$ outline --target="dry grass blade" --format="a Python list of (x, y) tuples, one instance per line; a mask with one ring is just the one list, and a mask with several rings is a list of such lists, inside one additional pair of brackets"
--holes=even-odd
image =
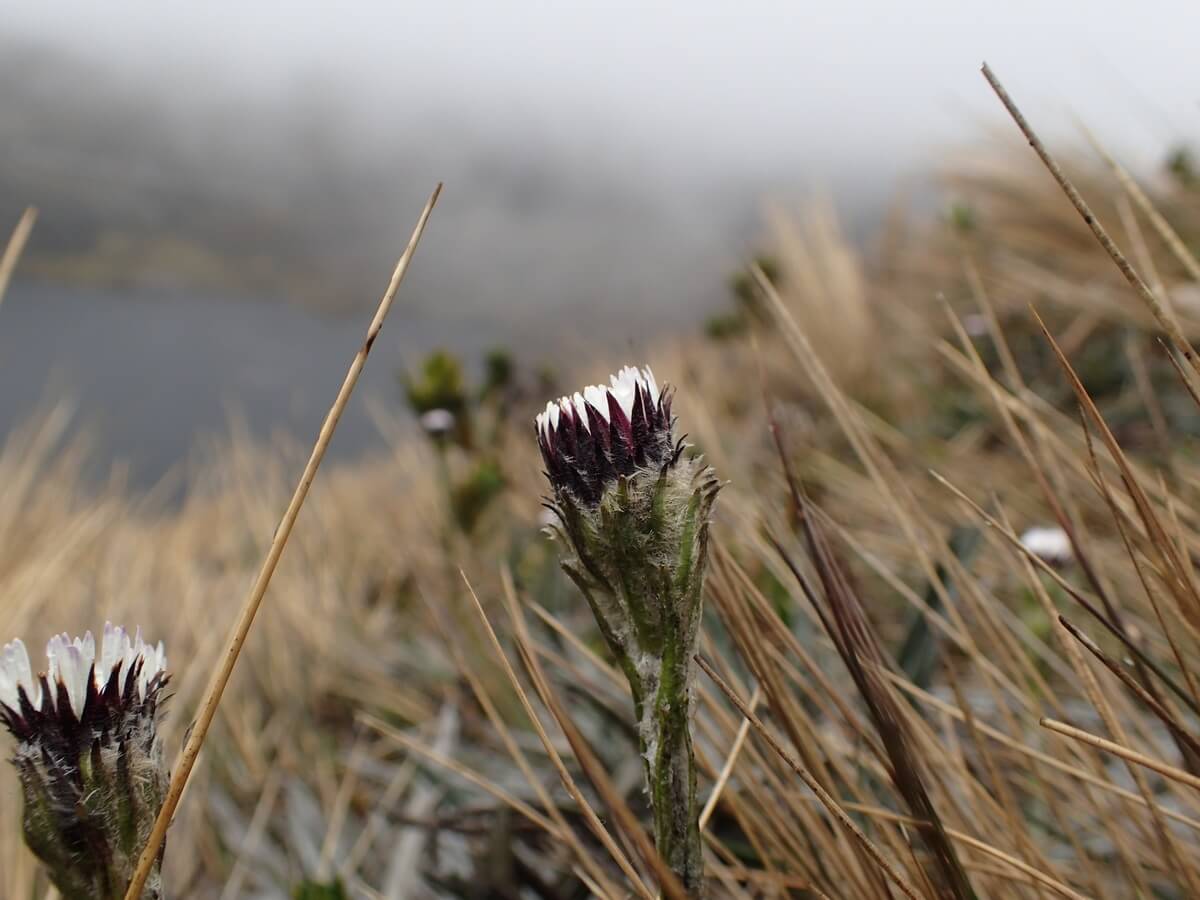
[(826, 791), (807, 769), (802, 766), (770, 732), (749, 707), (703, 657), (697, 656), (696, 661), (700, 668), (705, 672), (771, 748), (808, 787), (832, 816), (852, 835), (898, 889), (911, 900), (919, 900), (920, 896), (915, 889), (886, 858), (870, 839), (851, 819), (833, 796)]
[(1200, 363), (1194, 350), (1179, 326), (1163, 307), (1152, 291), (1114, 242), (1088, 205), (1043, 144), (986, 62), (982, 67), (982, 73), (1033, 149), (1103, 248), (1152, 313), (1155, 319), (1190, 363), (1200, 373)]
[(0, 303), (3, 302), (10, 280), (29, 237), (37, 217), (37, 207), (29, 206), (24, 211), (13, 231), (3, 254), (0, 258)]
[[(949, 828), (947, 832), (954, 840), (990, 856), (1018, 870), (1033, 880), (1063, 896), (1075, 900), (1090, 900), (1084, 895), (1079, 893), (1051, 876), (992, 846), (971, 836)], [(865, 814), (884, 820), (893, 821), (911, 825), (920, 825), (918, 821), (909, 816), (898, 815), (887, 810), (855, 804), (847, 804), (847, 809)]]
[(613, 817), (637, 849), (641, 857), (657, 876), (662, 894), (667, 897), (687, 900), (688, 894), (676, 875), (658, 853), (646, 832), (640, 825), (605, 771), (600, 761), (563, 707), (540, 666), (517, 599), (510, 572), (505, 567), (502, 571), (503, 597), (513, 626), (517, 649), (539, 696), (559, 725), (581, 767)]
[(1130, 174), (1105, 148), (1091, 131), (1085, 129), (1085, 134), (1088, 140), (1109, 166), (1123, 189), (1148, 219), (1160, 237), (1194, 281), (1200, 282), (1200, 262), (1178, 233), (1155, 207), (1150, 199)]
[(971, 883), (945, 833), (945, 827), (930, 797), (912, 741), (894, 697), (876, 673), (886, 668), (873, 631), (857, 595), (850, 586), (813, 516), (811, 507), (805, 500), (801, 520), (812, 560), (822, 584), (825, 596), (836, 630), (830, 634), (868, 709), (890, 763), (892, 780), (914, 816), (922, 824), (916, 829), (936, 862), (941, 878), (940, 893), (965, 900), (976, 896)]
[(1063, 627), (1091, 653), (1139, 699), (1142, 703), (1156, 715), (1171, 732), (1184, 754), (1190, 753), (1200, 758), (1200, 743), (1190, 735), (1163, 704), (1160, 699), (1153, 696), (1141, 685), (1115, 660), (1101, 649), (1098, 645), (1063, 616), (1059, 616), (1059, 620)]
[(986, 511), (963, 491), (935, 470), (929, 470), (930, 476), (960, 500), (989, 528), (1001, 536), (1036, 569), (1047, 576), (1129, 649), (1136, 658), (1167, 685), (1177, 697), (1200, 715), (1200, 710), (1192, 699), (1161, 667), (1116, 627), (1095, 604), (1082, 594), (1051, 565), (1023, 544), (1015, 532)]
[[(743, 720), (736, 735), (732, 746), (699, 817), (699, 826), (702, 831), (706, 829), (707, 825), (719, 802), (722, 792), (731, 776), (742, 748), (748, 735), (750, 724), (749, 720)], [(749, 702), (749, 707), (753, 712), (757, 707), (761, 699), (761, 689), (756, 685)]]
[[(522, 707), (534, 728), (565, 789), (579, 806), (590, 829), (605, 848), (639, 895), (645, 898), (653, 898), (653, 895), (579, 789), (546, 731), (506, 654), (492, 625), (470, 582), (463, 572), (463, 579), (492, 647), (521, 703)], [(606, 896), (616, 896), (615, 889), (609, 888)]]
[(1192, 774), (1119, 744), (1057, 720), (1044, 717), (1039, 723), (1047, 729), (1090, 745), (1128, 761), (1152, 770), (1166, 777), (1195, 789), (1200, 789), (1200, 778)]
[[(1147, 802), (1141, 796), (1067, 762), (1026, 745), (1006, 734), (990, 726), (979, 724), (980, 732), (1000, 745), (1036, 763), (1063, 773), (1090, 786), (1146, 808)], [(894, 675), (890, 676), (897, 685), (923, 703), (952, 719), (960, 720), (964, 718), (962, 711)], [(1162, 814), (1200, 833), (1200, 821), (1167, 808), (1161, 808)]]
[(1165, 582), (1174, 595), (1185, 618), (1195, 627), (1200, 627), (1200, 596), (1190, 575), (1190, 562), (1185, 562), (1166, 532), (1137, 476), (1103, 416), (1059, 345), (1037, 312), (1033, 311), (1034, 317), (1067, 377), (1081, 406), (1096, 425), (1110, 454), (1120, 470), (1126, 490), (1135, 507), (1150, 540), (1150, 547), (1157, 556)]
[(449, 624), (443, 621), (442, 610), (427, 600), (426, 604), (457, 666), (495, 729), (511, 759), (517, 764), (519, 770), (538, 798), (554, 826), (552, 833), (575, 853), (581, 866), (592, 871), (589, 879), (605, 882), (604, 873), (599, 870), (556, 804), (504, 721), (482, 680), (466, 660), (458, 637)]
[(948, 895), (965, 899), (974, 897), (973, 887), (945, 833), (945, 829), (928, 793), (902, 717), (886, 684), (877, 677), (876, 671), (886, 668), (872, 629), (856, 593), (852, 590), (813, 515), (813, 508), (793, 476), (784, 450), (781, 428), (769, 412), (770, 428), (814, 567), (822, 584), (830, 615), (823, 614), (818, 598), (776, 539), (771, 541), (797, 579), (850, 672), (869, 711), (891, 765), (892, 779), (916, 818), (923, 823), (918, 829), (923, 841), (937, 862), (944, 890)]
[(421, 756), (481, 789), (551, 835), (561, 837), (558, 826), (522, 800), (495, 784), (473, 769), (439, 752), (428, 744), (373, 716), (365, 714), (359, 717), (363, 723), (394, 741), (406, 749)]
[(176, 763), (166, 798), (139, 861), (126, 893), (126, 900), (137, 900), (160, 852), (169, 826), (211, 725), (222, 696), (286, 544), (338, 424), (410, 264), (442, 187), (438, 183), (421, 213), (409, 241), (398, 262), (368, 330), (363, 344), (355, 355), (337, 396), (322, 425), (311, 454), (286, 510), (277, 528), (257, 578), (244, 604), (221, 660), (206, 689), (200, 711)]

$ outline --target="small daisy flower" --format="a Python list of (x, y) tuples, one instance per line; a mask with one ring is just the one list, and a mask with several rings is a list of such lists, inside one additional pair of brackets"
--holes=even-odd
[[(156, 725), (163, 692), (169, 680), (164, 646), (145, 643), (139, 631), (133, 635), (107, 622), (98, 648), (92, 633), (73, 638), (67, 634), (55, 635), (47, 644), (45, 668), (36, 674), (24, 643), (18, 638), (0, 649), (0, 721), (18, 742), (13, 760), (24, 793), (24, 831), (27, 844), (46, 866), (49, 876), (65, 900), (122, 898), (138, 857), (162, 804), (169, 781)], [(143, 897), (152, 898), (162, 895), (158, 872), (153, 873)]]

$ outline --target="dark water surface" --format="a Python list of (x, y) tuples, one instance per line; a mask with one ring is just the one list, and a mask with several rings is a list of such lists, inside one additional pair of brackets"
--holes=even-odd
[[(281, 429), (306, 440), (313, 438), (365, 334), (369, 316), (325, 317), (285, 303), (174, 295), (144, 296), (17, 282), (0, 307), (0, 438), (38, 412), (39, 408), (65, 397), (77, 406), (75, 427), (84, 429), (95, 438), (94, 472), (102, 477), (114, 462), (128, 462), (135, 483), (150, 486), (187, 455), (201, 437), (227, 433), (231, 415), (246, 420), (253, 434), (264, 436)], [(522, 324), (415, 318), (397, 303), (379, 338), (330, 449), (331, 457), (346, 459), (383, 443), (367, 407), (370, 398), (400, 408), (403, 397), (395, 376), (402, 367), (416, 368), (425, 353), (444, 345), (475, 361), (486, 348), (506, 342)]]

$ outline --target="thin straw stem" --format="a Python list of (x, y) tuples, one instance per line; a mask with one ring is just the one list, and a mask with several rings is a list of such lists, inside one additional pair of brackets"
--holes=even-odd
[(1041, 726), (1049, 730), (1082, 742), (1131, 762), (1142, 766), (1180, 783), (1196, 789), (1200, 789), (1200, 778), (1190, 773), (1112, 741), (1054, 719), (1043, 717), (1040, 721)]
[(22, 253), (37, 217), (38, 212), (36, 207), (29, 206), (24, 211), (12, 233), (3, 254), (0, 258), (0, 303), (2, 303), (13, 272)]
[(1034, 151), (1091, 231), (1098, 242), (1152, 313), (1160, 326), (1196, 371), (1200, 373), (1200, 360), (1179, 326), (1118, 247), (1081, 195), (1046, 148), (989, 66), (984, 62), (981, 72)]
[(125, 900), (139, 900), (146, 880), (159, 854), (168, 828), (215, 715), (217, 708), (278, 563), (331, 439), (404, 277), (442, 187), (439, 183), (426, 203), (367, 332), (365, 340), (354, 357), (340, 390), (322, 425), (312, 452), (290, 502), (280, 522), (258, 576), (243, 606), (235, 629), (230, 638), (220, 664), (211, 679), (201, 704), (201, 710), (176, 764), (167, 795), (125, 895)]

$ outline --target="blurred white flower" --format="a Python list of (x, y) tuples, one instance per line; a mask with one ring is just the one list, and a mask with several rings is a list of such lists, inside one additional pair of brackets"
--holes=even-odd
[(1069, 537), (1063, 529), (1057, 526), (1038, 526), (1027, 529), (1019, 538), (1023, 547), (1046, 562), (1060, 564), (1070, 561), (1073, 557), (1073, 550)]
[(422, 428), (428, 433), (435, 436), (443, 435), (453, 430), (456, 424), (456, 419), (453, 413), (446, 409), (439, 408), (428, 411), (421, 415), (419, 420)]

